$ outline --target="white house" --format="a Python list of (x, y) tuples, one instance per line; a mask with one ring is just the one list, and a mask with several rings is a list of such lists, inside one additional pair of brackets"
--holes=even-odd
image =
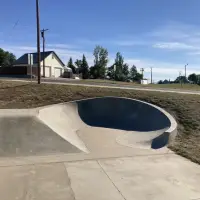
[[(41, 74), (43, 77), (43, 61), (45, 61), (45, 77), (59, 77), (63, 74), (64, 70), (64, 64), (62, 61), (54, 51), (48, 51), (46, 52), (41, 52)], [(28, 64), (28, 53), (27, 53), (18, 58), (14, 64), (14, 66), (27, 66), (27, 74), (31, 74), (31, 69), (29, 65)], [(37, 57), (37, 53), (30, 53), (33, 54), (33, 62), (32, 73), (36, 75), (37, 75)]]
[(149, 80), (147, 79), (142, 79), (141, 82), (142, 85), (146, 85), (149, 84)]

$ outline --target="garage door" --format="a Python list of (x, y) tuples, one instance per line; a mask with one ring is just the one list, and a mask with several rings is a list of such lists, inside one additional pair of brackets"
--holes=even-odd
[(58, 68), (55, 68), (55, 77), (60, 77), (62, 74), (62, 69)]
[(45, 77), (50, 77), (50, 67), (45, 67)]

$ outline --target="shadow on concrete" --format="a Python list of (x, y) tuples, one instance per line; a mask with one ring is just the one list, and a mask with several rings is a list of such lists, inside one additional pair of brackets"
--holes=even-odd
[(153, 149), (159, 149), (167, 145), (169, 141), (169, 136), (171, 135), (167, 132), (164, 132), (163, 134), (159, 136), (152, 140), (151, 147)]

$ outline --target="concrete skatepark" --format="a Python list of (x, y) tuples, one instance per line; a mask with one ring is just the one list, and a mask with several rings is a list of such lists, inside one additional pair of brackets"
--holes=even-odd
[(91, 200), (96, 199), (100, 200), (113, 199), (127, 199), (125, 200), (152, 199), (163, 200), (171, 198), (184, 200), (188, 199), (195, 200), (200, 199), (200, 167), (197, 165), (171, 152), (167, 147), (174, 139), (177, 133), (177, 124), (174, 118), (167, 112), (161, 108), (151, 104), (141, 101), (132, 99), (111, 97), (88, 99), (53, 105), (33, 109), (15, 110), (0, 110), (0, 176), (2, 177), (0, 181), (0, 191), (3, 199), (51, 199), (60, 200), (65, 199), (69, 200), (74, 199), (78, 200), (85, 199)]

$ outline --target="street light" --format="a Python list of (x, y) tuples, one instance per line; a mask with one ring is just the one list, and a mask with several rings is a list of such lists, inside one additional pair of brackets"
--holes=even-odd
[(40, 25), (39, 10), (39, 0), (36, 0), (36, 15), (37, 31), (37, 55), (38, 69), (37, 67), (38, 71), (38, 84), (42, 83), (41, 82), (41, 79), (40, 66), (41, 57), (40, 52)]
[(151, 71), (151, 85), (153, 82), (152, 78), (153, 74), (152, 76), (152, 71), (153, 67), (150, 67)]
[(185, 67), (185, 79), (187, 75), (187, 73), (186, 72), (188, 64), (186, 64)]

